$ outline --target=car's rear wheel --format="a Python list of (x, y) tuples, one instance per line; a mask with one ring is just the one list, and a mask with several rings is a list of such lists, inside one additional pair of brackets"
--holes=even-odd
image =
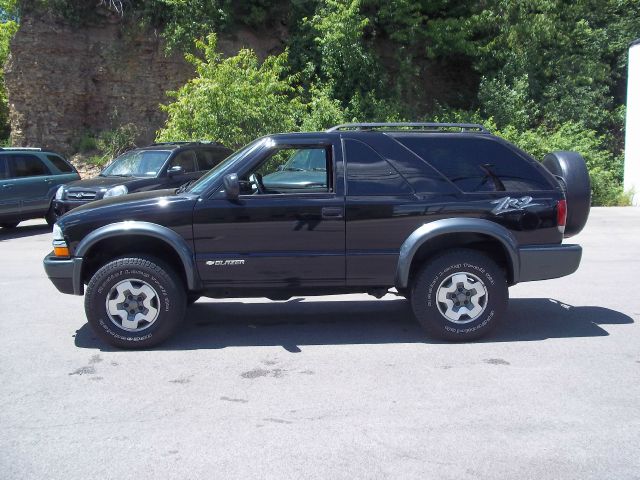
[(97, 334), (108, 343), (121, 348), (143, 348), (155, 346), (168, 338), (183, 320), (186, 306), (186, 294), (185, 289), (178, 275), (165, 263), (152, 257), (140, 256), (132, 256), (111, 261), (99, 269), (90, 280), (85, 297), (85, 309), (88, 321)]
[(482, 337), (494, 329), (503, 316), (508, 300), (508, 290), (504, 272), (494, 261), (481, 252), (468, 249), (457, 249), (444, 252), (434, 257), (426, 263), (418, 273), (412, 285), (411, 304), (417, 320), (430, 335), (454, 341), (468, 341)]
[(20, 222), (6, 222), (4, 223), (0, 223), (0, 227), (6, 229), (12, 229), (17, 227)]

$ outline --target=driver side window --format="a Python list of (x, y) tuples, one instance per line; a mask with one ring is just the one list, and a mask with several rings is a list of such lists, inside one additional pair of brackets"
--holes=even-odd
[(315, 146), (297, 148), (287, 147), (276, 150), (269, 154), (262, 163), (240, 178), (241, 195), (278, 194), (319, 193), (332, 191), (331, 178), (332, 180), (330, 151), (329, 147), (319, 147)]

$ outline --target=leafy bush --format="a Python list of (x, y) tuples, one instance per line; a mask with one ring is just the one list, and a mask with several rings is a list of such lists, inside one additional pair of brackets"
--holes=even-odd
[(216, 36), (212, 34), (205, 40), (196, 43), (204, 59), (188, 54), (187, 58), (196, 68), (197, 76), (178, 90), (168, 94), (176, 101), (160, 107), (169, 114), (165, 127), (158, 132), (157, 137), (159, 141), (205, 139), (219, 141), (230, 147), (238, 147), (260, 136), (274, 132), (296, 130), (304, 107), (299, 98), (300, 92), (295, 86), (297, 78), (287, 74), (287, 52), (269, 57), (261, 64), (253, 51), (244, 49), (235, 56), (224, 59), (216, 50), (217, 42)]
[(97, 142), (95, 136), (89, 133), (83, 133), (79, 139), (73, 143), (73, 148), (74, 152), (79, 153), (85, 153), (93, 151), (97, 149)]
[(11, 39), (18, 29), (18, 24), (14, 18), (16, 9), (15, 0), (2, 0), (0, 3), (0, 140), (4, 140), (8, 139), (9, 133), (9, 114), (8, 101), (4, 78), (4, 66), (9, 54), (9, 47)]
[(136, 147), (136, 140), (139, 134), (139, 129), (134, 123), (128, 123), (111, 130), (103, 131), (98, 137), (96, 141), (96, 146), (103, 154), (103, 156), (107, 161), (118, 156), (128, 150)]
[(596, 205), (626, 205), (630, 202), (622, 187), (623, 171), (623, 161), (622, 156), (615, 156), (608, 150), (606, 138), (595, 131), (577, 123), (565, 123), (558, 128), (552, 130), (542, 127), (532, 130), (519, 131), (515, 128), (510, 126), (496, 133), (515, 144), (539, 160), (547, 153), (558, 150), (567, 150), (576, 151), (584, 157), (590, 174), (593, 194), (592, 203)]

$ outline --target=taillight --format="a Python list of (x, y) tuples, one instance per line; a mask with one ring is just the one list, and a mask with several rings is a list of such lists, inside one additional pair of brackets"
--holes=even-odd
[(558, 201), (556, 211), (557, 209), (557, 225), (560, 232), (564, 233), (567, 217), (567, 204), (565, 199), (563, 199)]

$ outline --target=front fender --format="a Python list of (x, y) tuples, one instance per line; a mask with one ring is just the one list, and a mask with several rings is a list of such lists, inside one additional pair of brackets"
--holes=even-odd
[(434, 221), (423, 225), (418, 228), (405, 240), (400, 249), (399, 258), (396, 273), (395, 282), (396, 288), (403, 289), (408, 288), (410, 269), (415, 255), (422, 245), (429, 241), (434, 239), (441, 235), (456, 233), (476, 233), (486, 235), (498, 241), (503, 247), (507, 254), (510, 263), (511, 275), (513, 279), (513, 283), (517, 283), (520, 269), (520, 262), (517, 242), (514, 236), (505, 228), (488, 220), (473, 218), (449, 218)]
[(98, 228), (86, 236), (76, 247), (74, 253), (74, 257), (84, 257), (96, 243), (108, 238), (125, 235), (146, 236), (155, 238), (163, 241), (169, 245), (178, 255), (184, 268), (187, 281), (187, 285), (190, 290), (198, 290), (200, 287), (200, 280), (195, 265), (193, 253), (184, 238), (174, 231), (164, 226), (148, 222), (138, 221), (124, 221), (111, 224)]

